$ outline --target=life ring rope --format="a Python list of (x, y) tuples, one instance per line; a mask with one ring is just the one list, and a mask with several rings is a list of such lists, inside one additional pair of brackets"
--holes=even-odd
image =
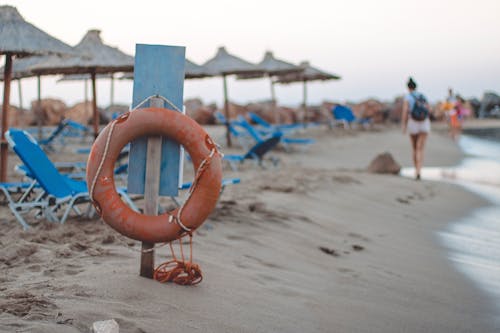
[(189, 240), (190, 250), (189, 261), (186, 261), (184, 254), (182, 243), (182, 237), (178, 239), (181, 256), (180, 260), (176, 257), (172, 242), (169, 243), (172, 259), (161, 264), (154, 270), (153, 277), (156, 280), (162, 283), (171, 282), (182, 285), (194, 285), (200, 283), (203, 278), (201, 269), (198, 264), (193, 262), (193, 254), (192, 233), (188, 233), (190, 239)]
[(188, 192), (186, 200), (182, 204), (177, 212), (177, 216), (170, 215), (169, 220), (170, 224), (174, 219), (178, 225), (185, 231), (189, 233), (191, 229), (185, 226), (182, 222), (180, 217), (183, 209), (185, 205), (189, 200), (201, 177), (203, 173), (209, 165), (213, 156), (218, 151), (215, 144), (210, 153), (202, 162), (196, 171), (194, 180)]
[(93, 178), (89, 194), (91, 200), (94, 204), (95, 207), (94, 194), (95, 186), (98, 178), (101, 172), (108, 153), (109, 147), (111, 140), (112, 134), (115, 126), (119, 118), (116, 119), (112, 121), (114, 122), (112, 123), (109, 131), (108, 134), (105, 145), (104, 152), (99, 163), (97, 170), (94, 177)]

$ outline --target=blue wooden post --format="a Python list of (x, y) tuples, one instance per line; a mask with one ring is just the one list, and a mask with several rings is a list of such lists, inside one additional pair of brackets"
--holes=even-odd
[[(158, 136), (152, 136), (137, 139), (131, 143), (129, 158), (128, 193), (144, 194), (144, 214), (149, 215), (158, 215), (158, 196), (177, 196), (179, 183), (180, 145), (172, 140)], [(149, 100), (147, 104), (140, 107), (165, 107), (171, 109), (182, 110), (183, 98), (183, 88), (185, 57), (185, 48), (181, 47), (154, 45), (147, 45), (137, 44), (136, 49), (134, 75), (133, 108), (152, 96), (157, 96)], [(142, 247), (140, 271), (141, 276), (153, 279), (154, 261), (154, 244), (143, 242)]]
[[(166, 98), (182, 111), (185, 62), (185, 47), (137, 44), (135, 56), (133, 97), (132, 107), (136, 106), (150, 96), (158, 95)], [(164, 196), (178, 196), (180, 147), (176, 142), (163, 138), (162, 143), (159, 195)], [(132, 142), (130, 150), (128, 176), (128, 192), (132, 194), (144, 194), (145, 185), (147, 141), (145, 137)], [(165, 103), (165, 108), (174, 109), (171, 105)], [(144, 107), (149, 107), (147, 103)]]

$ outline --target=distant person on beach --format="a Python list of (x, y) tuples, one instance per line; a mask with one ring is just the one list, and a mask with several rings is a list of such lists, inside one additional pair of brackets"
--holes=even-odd
[(470, 111), (464, 107), (465, 100), (459, 95), (453, 96), (452, 90), (449, 88), (449, 95), (444, 103), (443, 107), (449, 126), (450, 135), (453, 139), (453, 140), (457, 141), (461, 133), (462, 129), (462, 122), (465, 116), (469, 115)]
[(416, 180), (420, 180), (421, 169), (423, 164), (425, 143), (430, 130), (429, 106), (424, 95), (416, 91), (417, 85), (415, 81), (410, 77), (407, 85), (409, 93), (404, 98), (402, 114), (402, 126), (403, 134), (409, 133), (411, 141)]
[(461, 128), (456, 108), (456, 104), (457, 100), (453, 93), (453, 91), (450, 87), (448, 90), (448, 95), (446, 98), (445, 102), (442, 102), (441, 109), (444, 113), (448, 123), (449, 131), (451, 137), (456, 140), (460, 132), (460, 128)]
[(448, 88), (448, 95), (446, 99), (446, 102), (453, 106), (455, 104), (456, 100), (456, 99), (453, 93), (453, 89), (452, 88)]

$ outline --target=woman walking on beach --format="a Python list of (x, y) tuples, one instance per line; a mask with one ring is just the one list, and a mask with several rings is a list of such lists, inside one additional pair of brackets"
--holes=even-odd
[(410, 77), (407, 85), (409, 92), (404, 99), (402, 114), (402, 129), (404, 135), (408, 131), (410, 135), (413, 155), (413, 161), (415, 169), (415, 174), (416, 180), (420, 180), (420, 174), (423, 163), (425, 142), (430, 131), (429, 106), (423, 94), (416, 91), (417, 85), (415, 81)]

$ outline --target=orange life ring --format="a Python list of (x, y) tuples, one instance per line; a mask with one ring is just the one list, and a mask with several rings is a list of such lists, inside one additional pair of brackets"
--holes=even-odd
[[(218, 152), (215, 144), (203, 128), (190, 118), (177, 111), (161, 108), (146, 108), (134, 110), (124, 114), (104, 128), (97, 138), (92, 147), (88, 160), (86, 179), (94, 206), (105, 222), (121, 234), (136, 240), (152, 243), (172, 241), (182, 236), (189, 230), (193, 230), (200, 226), (212, 211), (216, 205), (220, 192), (222, 175), (221, 156)], [(124, 146), (129, 142), (139, 137), (157, 135), (165, 136), (183, 145), (191, 157), (195, 171), (203, 165), (202, 175), (194, 182), (191, 194), (182, 206), (174, 210), (157, 216), (145, 215), (135, 211), (123, 202), (116, 190), (113, 173), (115, 162)], [(108, 152), (103, 157), (106, 147)]]

